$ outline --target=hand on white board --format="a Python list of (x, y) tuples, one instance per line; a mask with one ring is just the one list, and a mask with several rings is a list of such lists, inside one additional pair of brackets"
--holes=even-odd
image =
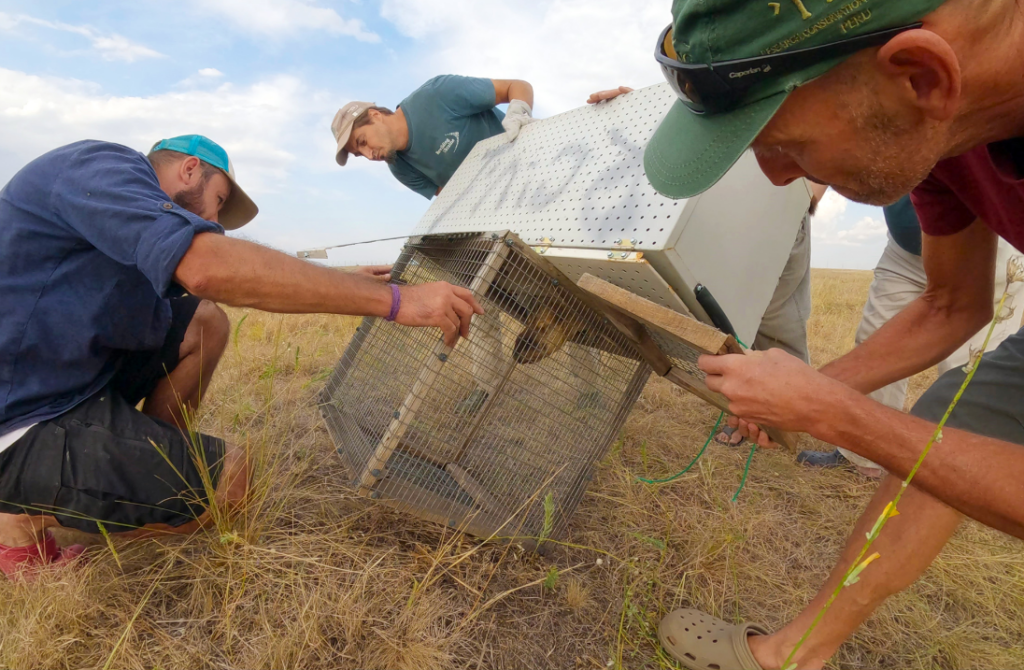
[(534, 121), (532, 117), (532, 110), (529, 104), (521, 100), (513, 99), (509, 104), (502, 125), (506, 132), (504, 136), (507, 142), (512, 142), (517, 138), (520, 131), (523, 126)]
[(623, 94), (634, 91), (632, 88), (624, 86), (617, 87), (619, 88), (600, 91), (591, 94), (587, 101), (588, 104), (596, 104), (603, 101), (613, 99)]

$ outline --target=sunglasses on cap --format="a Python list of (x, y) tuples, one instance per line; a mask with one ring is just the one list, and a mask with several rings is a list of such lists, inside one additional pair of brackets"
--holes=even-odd
[(874, 32), (828, 44), (769, 55), (709, 63), (683, 63), (678, 60), (672, 42), (672, 23), (662, 32), (656, 46), (655, 57), (665, 77), (679, 98), (690, 111), (697, 114), (716, 114), (726, 112), (741, 106), (748, 91), (755, 85), (765, 80), (798, 71), (830, 59), (855, 53), (863, 49), (884, 44), (897, 34), (922, 27), (921, 22), (910, 25)]

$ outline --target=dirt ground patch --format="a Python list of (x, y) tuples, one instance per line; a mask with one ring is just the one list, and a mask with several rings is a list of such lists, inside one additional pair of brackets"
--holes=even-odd
[[(261, 461), (258, 502), (244, 519), (185, 540), (100, 543), (82, 571), (47, 576), (33, 585), (0, 583), (0, 669), (108, 668), (148, 670), (361, 669), (365, 670), (674, 668), (659, 651), (653, 628), (661, 615), (682, 604), (702, 608), (730, 620), (751, 620), (775, 628), (799, 611), (827, 575), (854, 520), (872, 493), (875, 485), (848, 473), (812, 473), (796, 465), (790, 453), (757, 452), (746, 487), (736, 504), (731, 503), (749, 452), (712, 445), (694, 470), (671, 484), (649, 487), (635, 477), (664, 477), (681, 469), (699, 452), (718, 413), (660, 379), (649, 382), (620, 439), (605, 459), (573, 522), (568, 543), (546, 558), (506, 545), (485, 545), (353, 496), (313, 400), (359, 322), (353, 318), (317, 316), (280, 316), (231, 309), (236, 330), (201, 415), (202, 429), (249, 446)], [(832, 659), (834, 668), (1024, 668), (1024, 558), (1020, 542), (967, 522), (922, 580), (884, 605)], [(850, 349), (871, 273), (815, 270), (811, 345), (818, 366)], [(914, 378), (910, 395), (917, 396), (934, 377), (933, 371)]]

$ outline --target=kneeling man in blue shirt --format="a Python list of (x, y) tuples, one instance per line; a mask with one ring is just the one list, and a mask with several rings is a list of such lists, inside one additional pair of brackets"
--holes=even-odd
[(257, 215), (257, 208), (236, 182), (226, 151), (206, 137), (191, 135), (160, 141), (147, 156), (119, 144), (86, 140), (51, 151), (22, 168), (0, 192), (0, 450), (0, 570), (10, 577), (75, 557), (82, 547), (59, 548), (47, 529), (59, 525), (94, 533), (194, 532), (207, 518), (208, 492), (229, 507), (243, 502), (249, 485), (245, 452), (214, 437), (196, 434), (189, 421), (225, 347), (230, 329), (227, 317), (215, 302), (285, 313), (326, 313), (381, 316), (407, 326), (440, 327), (450, 345), (468, 333), (472, 316), (483, 312), (468, 290), (445, 283), (400, 287), (386, 284), (388, 268), (371, 268), (361, 273), (344, 273), (311, 264), (252, 243), (224, 236), (224, 229), (238, 229)]

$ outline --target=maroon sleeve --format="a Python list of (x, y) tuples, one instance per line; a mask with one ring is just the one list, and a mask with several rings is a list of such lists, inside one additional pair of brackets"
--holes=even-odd
[(911, 192), (911, 198), (920, 221), (922, 231), (926, 234), (934, 236), (950, 235), (962, 231), (973, 223), (978, 218), (949, 186), (950, 177), (957, 169), (956, 159), (948, 159), (937, 164), (930, 175)]

